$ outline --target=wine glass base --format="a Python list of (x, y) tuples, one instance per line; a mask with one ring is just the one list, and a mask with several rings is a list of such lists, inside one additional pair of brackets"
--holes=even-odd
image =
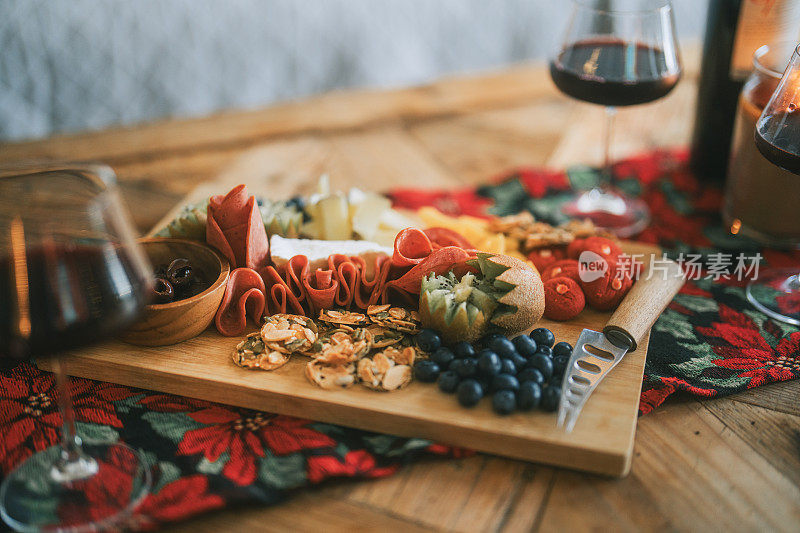
[(747, 298), (758, 310), (778, 321), (800, 326), (800, 276), (797, 269), (770, 269), (748, 284), (746, 291)]
[(627, 238), (637, 234), (646, 228), (650, 221), (650, 211), (646, 204), (640, 199), (627, 197), (613, 190), (607, 190), (596, 188), (579, 194), (565, 205), (563, 209), (564, 214), (572, 218), (583, 219), (589, 219), (597, 226), (623, 238)]
[(146, 461), (141, 454), (124, 444), (83, 444), (85, 456), (71, 466), (66, 476), (60, 464), (62, 450), (61, 446), (53, 446), (28, 458), (7, 476), (0, 487), (0, 517), (15, 531), (98, 531), (117, 525), (126, 520), (148, 493), (151, 486), (151, 473)]

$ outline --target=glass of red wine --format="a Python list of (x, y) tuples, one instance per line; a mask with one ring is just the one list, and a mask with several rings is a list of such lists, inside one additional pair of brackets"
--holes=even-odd
[[(779, 83), (756, 123), (755, 132), (755, 144), (759, 151), (768, 161), (792, 173), (800, 175), (800, 45), (798, 45)], [(800, 268), (791, 269), (770, 269), (748, 284), (746, 292), (748, 298), (756, 308), (775, 319), (800, 326)], [(762, 208), (769, 209), (769, 205)]]
[(605, 126), (603, 134), (603, 165), (599, 185), (588, 191), (581, 192), (564, 206), (564, 213), (573, 218), (586, 218), (622, 237), (632, 236), (644, 229), (649, 221), (649, 210), (643, 201), (628, 196), (612, 186), (613, 172), (610, 159), (610, 145), (616, 108), (652, 102), (668, 94), (678, 82), (681, 74), (680, 59), (675, 35), (672, 6), (669, 0), (574, 0), (571, 17), (561, 47), (549, 64), (551, 77), (560, 91), (571, 97), (605, 107)]
[(118, 194), (112, 169), (101, 165), (66, 165), (50, 163), (0, 169), (0, 365), (35, 358), (53, 358), (55, 387), (48, 392), (29, 397), (18, 413), (5, 413), (3, 417), (57, 418), (60, 409), (62, 422), (61, 443), (31, 455), (6, 476), (0, 488), (0, 515), (9, 526), (18, 531), (94, 531), (118, 524), (146, 495), (150, 485), (150, 469), (141, 454), (121, 442), (83, 441), (76, 431), (68, 380), (58, 358), (68, 350), (78, 348), (116, 334), (138, 317), (151, 290), (151, 268), (139, 247)]

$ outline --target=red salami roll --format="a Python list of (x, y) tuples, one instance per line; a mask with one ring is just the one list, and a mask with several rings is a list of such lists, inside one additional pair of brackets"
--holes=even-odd
[[(356, 307), (361, 309), (365, 309), (369, 306), (374, 294), (382, 279), (385, 281), (385, 277), (391, 264), (391, 260), (386, 256), (378, 255), (369, 263), (362, 256), (354, 256), (350, 259), (358, 269), (359, 275), (356, 281), (356, 285), (353, 291), (354, 295), (353, 301)], [(385, 272), (383, 265), (387, 265)]]
[(392, 262), (397, 266), (410, 266), (417, 265), (430, 255), (433, 250), (433, 245), (427, 235), (421, 230), (414, 228), (407, 228), (400, 231), (395, 238)]
[(305, 310), (295, 294), (273, 266), (267, 266), (260, 273), (266, 287), (267, 303), (267, 312), (270, 314), (280, 313), (305, 314)]
[(441, 227), (432, 227), (424, 230), (425, 235), (430, 239), (434, 249), (450, 246), (456, 246), (468, 250), (474, 249), (474, 247), (464, 236), (453, 230)]
[(261, 276), (254, 270), (247, 268), (237, 268), (231, 272), (221, 304), (215, 316), (215, 324), (221, 335), (230, 336), (242, 335), (246, 331), (247, 314), (258, 324), (264, 312), (265, 306), (265, 287)]
[(354, 263), (350, 257), (342, 254), (335, 254), (328, 257), (329, 268), (335, 275), (338, 284), (338, 288), (335, 299), (336, 305), (349, 308), (354, 301), (356, 288), (360, 278), (361, 272), (358, 266)]
[(317, 270), (303, 277), (303, 283), (307, 296), (307, 301), (309, 308), (309, 316), (314, 317), (321, 309), (332, 309), (334, 306), (339, 283), (334, 278), (332, 270)]
[(414, 294), (419, 294), (422, 278), (432, 273), (443, 274), (452, 269), (460, 267), (465, 268), (466, 261), (475, 256), (461, 248), (453, 246), (448, 246), (435, 251), (400, 277), (387, 283), (387, 287)]
[(206, 241), (224, 254), (235, 268), (243, 267), (257, 270), (266, 266), (269, 260), (269, 242), (260, 212), (253, 196), (248, 196), (246, 186), (241, 184), (233, 189), (225, 196), (217, 195), (211, 197), (207, 210)]

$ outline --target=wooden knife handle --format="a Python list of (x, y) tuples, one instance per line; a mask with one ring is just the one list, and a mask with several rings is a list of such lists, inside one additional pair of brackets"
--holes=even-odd
[(632, 351), (636, 349), (638, 344), (680, 289), (685, 280), (682, 270), (676, 262), (652, 255), (649, 263), (609, 320), (603, 331), (609, 340), (614, 344)]

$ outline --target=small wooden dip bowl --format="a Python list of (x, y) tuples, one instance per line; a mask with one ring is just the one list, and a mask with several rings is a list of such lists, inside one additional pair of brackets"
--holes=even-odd
[(153, 265), (167, 264), (174, 259), (181, 257), (189, 259), (195, 269), (199, 269), (206, 280), (214, 280), (206, 290), (192, 297), (168, 303), (148, 305), (141, 319), (120, 335), (119, 339), (132, 344), (147, 346), (160, 346), (178, 343), (199, 335), (211, 324), (222, 300), (230, 272), (229, 262), (209, 247), (196, 241), (168, 238), (143, 238), (138, 241)]

